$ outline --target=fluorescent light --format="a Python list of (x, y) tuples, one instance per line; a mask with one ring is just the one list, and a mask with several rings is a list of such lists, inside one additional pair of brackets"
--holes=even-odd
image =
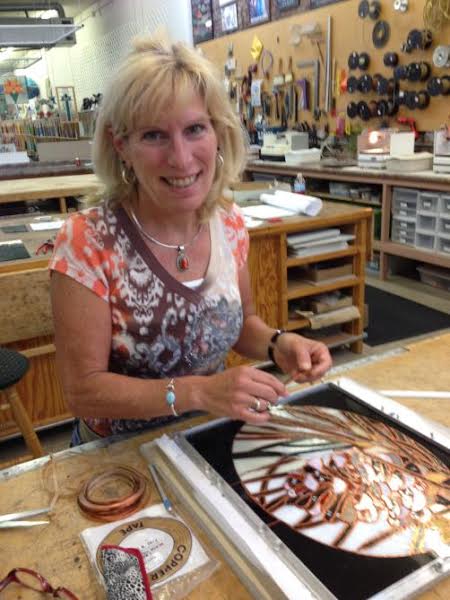
[(0, 62), (3, 61), (7, 60), (12, 54), (14, 50), (14, 48), (12, 47), (7, 47), (4, 51), (0, 52)]
[(57, 18), (59, 16), (58, 11), (54, 9), (49, 9), (51, 10), (47, 10), (40, 14), (40, 18), (43, 19)]

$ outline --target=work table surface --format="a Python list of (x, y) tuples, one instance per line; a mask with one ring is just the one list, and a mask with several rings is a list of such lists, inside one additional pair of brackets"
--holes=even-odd
[[(139, 452), (139, 446), (169, 430), (166, 428), (153, 433), (147, 433), (104, 447), (91, 445), (83, 452), (67, 450), (56, 455), (53, 464), (45, 458), (0, 473), (0, 514), (47, 506), (53, 497), (50, 488), (56, 476), (60, 495), (49, 526), (0, 531), (0, 562), (3, 576), (11, 569), (19, 566), (33, 568), (45, 575), (54, 586), (65, 585), (83, 600), (99, 600), (105, 597), (97, 581), (79, 537), (80, 532), (94, 524), (81, 514), (76, 505), (75, 496), (81, 481), (104, 465), (114, 462), (131, 465), (147, 475), (147, 466)], [(357, 361), (342, 374), (375, 389), (389, 389), (450, 390), (450, 333), (410, 345), (394, 356), (375, 358), (369, 365)], [(197, 587), (188, 597), (193, 600), (213, 599), (248, 600), (251, 596), (218, 552), (201, 532), (193, 528), (210, 552), (220, 560), (220, 567), (213, 575)], [(444, 400), (411, 398), (400, 401), (429, 419), (433, 419), (450, 427), (450, 414)], [(419, 597), (423, 600), (439, 600), (450, 597), (450, 581), (446, 579)], [(5, 600), (16, 598), (19, 588), (11, 585), (2, 594)], [(160, 502), (156, 491), (152, 486), (150, 504)], [(20, 596), (24, 600), (33, 596), (20, 588)], [(191, 425), (185, 422), (177, 425), (178, 430)]]
[(44, 177), (25, 179), (13, 179), (0, 181), (0, 203), (24, 200), (35, 200), (54, 197), (83, 195), (96, 192), (102, 189), (102, 184), (95, 174), (82, 174), (80, 175), (71, 175)]

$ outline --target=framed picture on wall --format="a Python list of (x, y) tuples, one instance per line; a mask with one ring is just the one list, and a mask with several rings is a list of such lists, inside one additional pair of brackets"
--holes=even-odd
[(228, 33), (234, 31), (238, 29), (238, 23), (237, 2), (230, 2), (227, 4), (221, 5), (220, 12), (221, 10), (221, 23), (223, 33)]
[(262, 23), (268, 21), (270, 17), (270, 0), (247, 0), (248, 4), (249, 20), (251, 25)]
[(76, 100), (74, 87), (70, 86), (60, 86), (56, 88), (56, 98), (58, 106), (59, 113), (61, 120), (68, 121), (78, 121), (78, 112)]
[(191, 0), (192, 18), (193, 40), (195, 44), (209, 40), (213, 38), (213, 22), (211, 0)]
[(276, 0), (276, 4), (277, 8), (281, 11), (291, 9), (299, 6), (299, 0)]

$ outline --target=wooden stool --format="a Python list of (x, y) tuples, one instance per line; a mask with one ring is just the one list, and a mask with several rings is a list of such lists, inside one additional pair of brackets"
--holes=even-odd
[(24, 438), (25, 443), (35, 459), (45, 455), (44, 451), (34, 430), (31, 419), (25, 409), (14, 385), (22, 379), (28, 369), (29, 361), (25, 356), (14, 350), (4, 348), (0, 348), (0, 392), (6, 396), (7, 404), (0, 404), (1, 409), (9, 408)]

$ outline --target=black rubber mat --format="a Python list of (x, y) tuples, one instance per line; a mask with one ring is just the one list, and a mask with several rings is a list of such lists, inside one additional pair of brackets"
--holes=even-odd
[(369, 325), (366, 330), (367, 336), (365, 343), (371, 346), (375, 346), (386, 343), (416, 336), (450, 327), (450, 315), (411, 301), (390, 293), (365, 285), (365, 301), (369, 307)]

